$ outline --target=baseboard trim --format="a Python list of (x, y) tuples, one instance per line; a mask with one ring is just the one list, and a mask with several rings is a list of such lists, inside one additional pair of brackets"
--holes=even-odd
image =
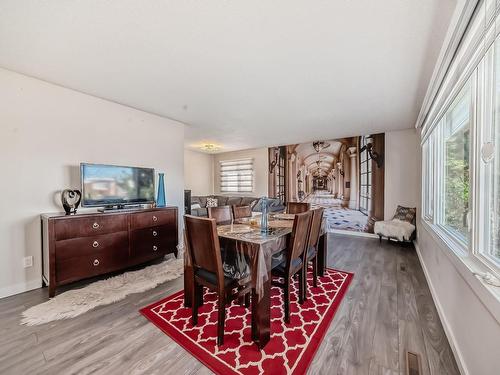
[(378, 235), (372, 233), (362, 232), (353, 231), (347, 230), (336, 229), (332, 229), (327, 232), (329, 233), (342, 234), (360, 237), (379, 238)]
[(34, 280), (23, 283), (20, 283), (16, 284), (6, 287), (0, 288), (0, 299), (4, 298), (25, 292), (36, 289), (41, 288), (42, 286), (41, 280)]
[(456, 340), (451, 329), (441, 304), (438, 298), (433, 284), (426, 266), (423, 260), (420, 248), (417, 241), (413, 241), (414, 246), (425, 277), (431, 293), (431, 296), (436, 307), (437, 311), (445, 332), (447, 338), (453, 353), (458, 366), (459, 370), (462, 375), (470, 375), (465, 364), (463, 357), (459, 349), (456, 344)]

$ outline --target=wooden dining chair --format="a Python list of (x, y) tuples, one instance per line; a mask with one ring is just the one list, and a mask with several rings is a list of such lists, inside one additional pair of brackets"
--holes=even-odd
[(290, 239), (285, 254), (285, 258), (283, 261), (282, 257), (272, 259), (272, 275), (283, 278), (283, 283), (273, 280), (272, 285), (280, 287), (284, 289), (283, 300), (284, 298), (285, 322), (290, 323), (290, 284), (294, 275), (299, 273), (299, 287), (298, 300), (301, 305), (304, 300), (305, 257), (308, 238), (312, 216), (312, 211), (308, 212), (297, 214), (294, 219), (293, 227)]
[(305, 212), (310, 210), (311, 209), (311, 205), (310, 203), (298, 202), (288, 202), (287, 205), (287, 210), (286, 212), (290, 214), (296, 214)]
[(211, 218), (215, 219), (217, 225), (226, 224), (231, 224), (232, 220), (233, 219), (231, 206), (221, 206), (217, 207), (209, 207), (208, 210), (208, 217)]
[(250, 206), (239, 206), (233, 205), (232, 208), (233, 213), (233, 217), (235, 220), (238, 219), (252, 217), (252, 210)]
[(312, 262), (313, 268), (313, 286), (317, 288), (318, 264), (317, 256), (318, 252), (318, 246), (321, 232), (321, 228), (324, 210), (324, 208), (319, 208), (312, 210), (312, 217), (309, 234), (307, 250), (306, 256), (305, 273), (306, 277), (304, 279), (304, 291), (305, 299), (307, 299), (307, 271), (309, 262)]
[(217, 293), (218, 297), (218, 322), (217, 345), (222, 345), (224, 340), (225, 310), (226, 305), (233, 300), (240, 297), (244, 297), (249, 298), (251, 291), (251, 276), (246, 276), (241, 279), (236, 279), (225, 276), (224, 274), (218, 235), (215, 219), (198, 217), (188, 215), (184, 215), (185, 228), (186, 234), (186, 245), (191, 261), (194, 273), (192, 303), (192, 322), (195, 327), (198, 321), (198, 309), (203, 303), (203, 286)]

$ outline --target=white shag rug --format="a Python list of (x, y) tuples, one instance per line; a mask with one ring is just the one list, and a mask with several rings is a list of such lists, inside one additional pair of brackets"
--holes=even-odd
[(178, 278), (183, 274), (183, 260), (181, 255), (178, 259), (170, 259), (158, 264), (152, 265), (136, 271), (131, 271), (103, 280), (97, 281), (82, 288), (68, 291), (56, 296), (48, 301), (32, 307), (22, 313), (21, 324), (30, 326), (43, 324), (53, 321), (76, 317), (99, 306), (107, 305), (122, 300), (130, 294), (143, 292), (154, 288), (161, 283)]

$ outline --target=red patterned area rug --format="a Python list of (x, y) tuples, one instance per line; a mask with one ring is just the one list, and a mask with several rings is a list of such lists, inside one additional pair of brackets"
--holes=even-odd
[(291, 289), (290, 324), (285, 324), (283, 318), (282, 290), (272, 286), (271, 295), (271, 341), (260, 351), (251, 338), (251, 310), (234, 303), (227, 308), (225, 330), (224, 345), (217, 348), (216, 341), (217, 321), (216, 294), (209, 292), (205, 288), (204, 304), (199, 311), (198, 325), (193, 328), (191, 318), (191, 309), (183, 307), (183, 290), (139, 310), (142, 314), (209, 368), (217, 374), (258, 374), (267, 373), (275, 375), (282, 374), (302, 374), (306, 372), (317, 350), (351, 281), (353, 274), (327, 268), (323, 277), (318, 278), (318, 287), (312, 287), (311, 273), (308, 273), (308, 299), (302, 306), (297, 303), (296, 294), (298, 287), (296, 280)]

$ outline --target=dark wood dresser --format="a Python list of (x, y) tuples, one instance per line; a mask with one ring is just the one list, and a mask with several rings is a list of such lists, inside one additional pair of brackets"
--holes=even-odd
[(128, 211), (112, 211), (101, 213), (79, 213), (75, 215), (53, 214), (42, 214), (42, 248), (43, 270), (42, 275), (44, 284), (49, 286), (49, 297), (53, 297), (57, 286), (63, 285), (83, 279), (123, 269), (162, 257), (166, 254), (173, 253), (177, 256), (178, 233), (178, 212), (177, 207), (166, 207)]

